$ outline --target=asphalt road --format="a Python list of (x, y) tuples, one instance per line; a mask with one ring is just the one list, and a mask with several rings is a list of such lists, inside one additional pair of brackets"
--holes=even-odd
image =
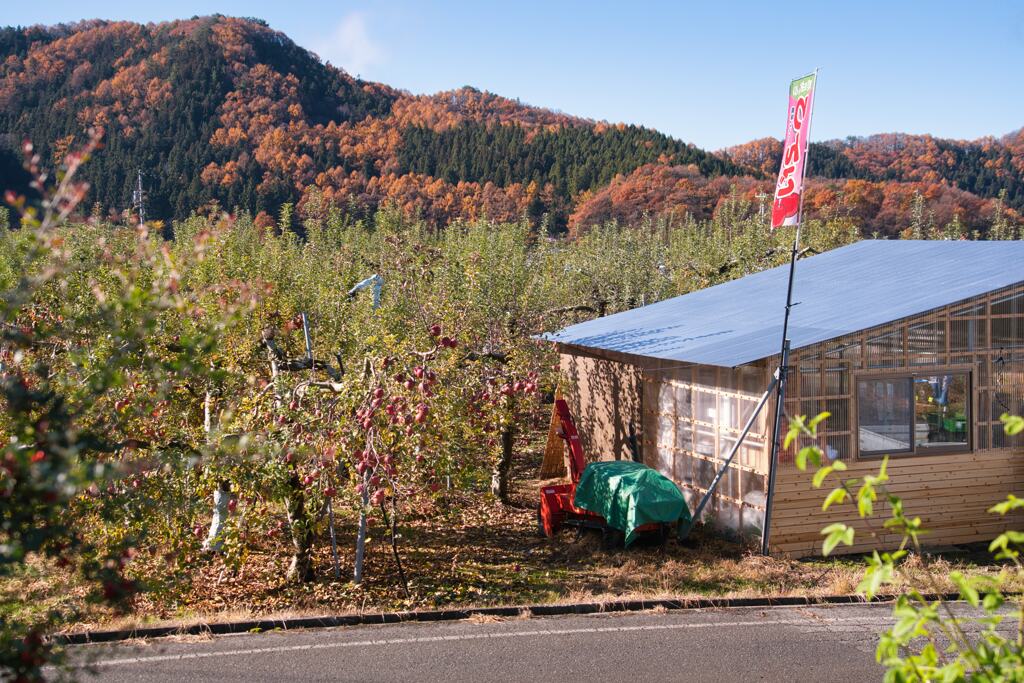
[(93, 659), (100, 681), (143, 683), (154, 681), (394, 681), (598, 682), (611, 680), (716, 682), (739, 681), (880, 681), (883, 671), (873, 660), (877, 634), (891, 623), (890, 605), (850, 605), (840, 606), (757, 609), (734, 609), (519, 619), (481, 623), (463, 622), (409, 624), (237, 635), (203, 639), (172, 639), (74, 648), (73, 657)]

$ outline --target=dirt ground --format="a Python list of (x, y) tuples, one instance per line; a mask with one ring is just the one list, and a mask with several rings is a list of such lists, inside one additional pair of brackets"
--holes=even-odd
[[(341, 578), (333, 578), (330, 542), (319, 542), (315, 559), (316, 581), (300, 585), (285, 582), (288, 553), (282, 539), (259, 539), (237, 573), (216, 557), (205, 557), (191, 569), (192, 579), (184, 590), (143, 593), (128, 614), (116, 614), (83, 604), (84, 589), (69, 578), (34, 569), (7, 583), (2, 592), (18, 595), (22, 610), (41, 612), (51, 608), (73, 608), (81, 615), (68, 629), (77, 630), (173, 622), (217, 621), (261, 616), (274, 617), (494, 605), (520, 605), (572, 601), (607, 601), (628, 598), (691, 598), (846, 594), (854, 592), (864, 566), (859, 558), (798, 561), (763, 557), (751, 550), (698, 534), (682, 545), (673, 538), (662, 544), (637, 542), (632, 548), (608, 547), (598, 533), (566, 531), (549, 540), (536, 533), (537, 472), (542, 454), (536, 447), (519, 458), (515, 469), (511, 505), (505, 506), (482, 494), (468, 495), (447, 510), (439, 506), (428, 515), (403, 522), (399, 547), (412, 598), (404, 596), (384, 529), (372, 529), (363, 585), (351, 583), (354, 529), (350, 524), (338, 530)], [(959, 553), (929, 560), (940, 574), (954, 568), (993, 572), (998, 568), (976, 565), (979, 556)]]

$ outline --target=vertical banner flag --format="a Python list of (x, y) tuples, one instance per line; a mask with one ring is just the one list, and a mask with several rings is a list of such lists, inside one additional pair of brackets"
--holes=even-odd
[(798, 224), (800, 220), (801, 200), (803, 189), (803, 179), (815, 85), (816, 73), (792, 81), (790, 88), (786, 131), (784, 142), (782, 163), (774, 195), (771, 217), (771, 229)]

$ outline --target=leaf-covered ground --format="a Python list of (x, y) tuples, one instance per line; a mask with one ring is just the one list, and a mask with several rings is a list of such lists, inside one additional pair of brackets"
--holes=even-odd
[[(354, 526), (348, 522), (339, 529), (341, 580), (334, 580), (329, 540), (319, 543), (315, 564), (318, 580), (301, 586), (284, 581), (289, 556), (283, 539), (259, 538), (237, 573), (217, 557), (204, 557), (193, 567), (192, 580), (184, 590), (160, 590), (141, 595), (129, 613), (117, 614), (88, 605), (76, 581), (33, 564), (25, 573), (3, 584), (6, 597), (16, 596), (13, 609), (38, 613), (55, 608), (77, 610), (74, 630), (153, 623), (227, 620), (257, 616), (368, 612), (460, 606), (513, 605), (574, 601), (605, 601), (630, 597), (675, 598), (846, 594), (854, 592), (862, 566), (858, 558), (800, 561), (762, 557), (744, 547), (698, 536), (683, 545), (673, 539), (662, 545), (640, 543), (629, 549), (607, 548), (599, 535), (565, 532), (550, 541), (536, 535), (535, 509), (538, 484), (532, 477), (539, 464), (539, 453), (533, 451), (518, 466), (512, 506), (503, 506), (481, 494), (455, 501), (447, 510), (439, 507), (401, 525), (401, 554), (413, 599), (403, 596), (385, 529), (374, 528), (367, 556), (366, 579), (362, 587), (351, 584)], [(985, 558), (983, 554), (960, 553), (929, 559), (939, 575), (954, 568), (994, 572), (999, 568), (976, 564)]]

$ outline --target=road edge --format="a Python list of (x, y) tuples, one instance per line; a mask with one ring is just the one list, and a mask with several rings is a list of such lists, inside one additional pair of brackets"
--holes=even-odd
[[(413, 622), (432, 622), (465, 620), (477, 616), (509, 617), (528, 616), (554, 616), (636, 612), (654, 609), (663, 609), (671, 611), (734, 608), (882, 603), (895, 601), (897, 595), (878, 596), (870, 601), (858, 595), (847, 595), (731, 598), (634, 599), (602, 602), (566, 603), (393, 612), (277, 619), (259, 619), (124, 629), (55, 634), (50, 637), (52, 643), (64, 645), (79, 645), (182, 635), (223, 635), (254, 632)], [(921, 596), (929, 601), (959, 599), (959, 592)]]

